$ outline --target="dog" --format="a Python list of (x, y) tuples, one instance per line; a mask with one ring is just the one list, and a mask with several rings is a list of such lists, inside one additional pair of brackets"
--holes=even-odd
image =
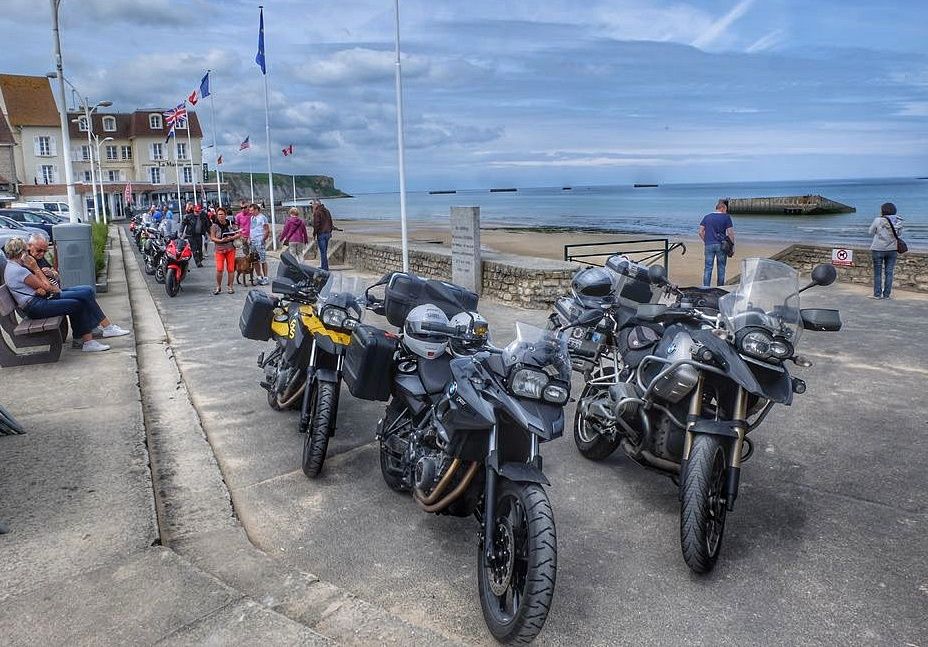
[(235, 279), (236, 284), (246, 285), (246, 277), (250, 278), (251, 286), (255, 286), (254, 268), (258, 261), (259, 257), (257, 251), (253, 250), (246, 240), (242, 249), (244, 256), (237, 256), (235, 260), (235, 270), (236, 274)]

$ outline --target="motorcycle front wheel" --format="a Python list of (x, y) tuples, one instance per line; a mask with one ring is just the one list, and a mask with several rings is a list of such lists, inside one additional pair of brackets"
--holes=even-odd
[(603, 460), (612, 454), (620, 444), (622, 438), (617, 434), (611, 437), (600, 432), (592, 422), (582, 416), (582, 404), (585, 399), (595, 397), (596, 391), (605, 387), (587, 384), (582, 391), (575, 414), (574, 423), (574, 440), (579, 451), (585, 458), (596, 461)]
[(165, 279), (165, 288), (166, 292), (169, 297), (175, 297), (178, 293), (180, 288), (180, 284), (177, 278), (177, 272), (173, 269), (168, 269)]
[(699, 574), (710, 572), (716, 563), (721, 547), (727, 512), (727, 503), (725, 499), (725, 487), (727, 475), (726, 450), (719, 437), (705, 434), (695, 434), (690, 455), (681, 484), (681, 509), (680, 526), (681, 546), (684, 559), (689, 568)]
[(145, 255), (144, 260), (144, 270), (147, 275), (153, 275), (155, 272), (155, 266), (150, 256)]
[(165, 281), (165, 268), (163, 264), (159, 262), (155, 269), (154, 274), (155, 281), (160, 284), (163, 284)]
[(334, 426), (337, 413), (337, 403), (336, 398), (338, 385), (330, 382), (317, 382), (311, 397), (310, 413), (305, 428), (302, 421), (305, 416), (301, 416), (300, 432), (304, 434), (304, 442), (302, 456), (302, 469), (307, 478), (314, 478), (318, 476), (322, 469), (326, 454), (331, 430)]
[(494, 638), (503, 643), (528, 643), (536, 637), (545, 623), (551, 603), (555, 586), (557, 554), (555, 525), (549, 500), (543, 488), (535, 483), (518, 483), (500, 478), (497, 494), (493, 555), (493, 560), (488, 560), (482, 541), (478, 543), (478, 586), (481, 605), (486, 624)]

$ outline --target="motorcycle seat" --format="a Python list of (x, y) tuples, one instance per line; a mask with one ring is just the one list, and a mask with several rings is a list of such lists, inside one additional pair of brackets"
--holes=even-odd
[(419, 368), (419, 377), (427, 393), (432, 394), (442, 393), (445, 387), (452, 379), (452, 374), (450, 366), (451, 356), (446, 354), (431, 360), (420, 360), (418, 364)]

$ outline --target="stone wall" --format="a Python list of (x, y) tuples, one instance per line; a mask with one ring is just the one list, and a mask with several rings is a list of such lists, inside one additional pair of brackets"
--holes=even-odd
[[(484, 251), (482, 266), (482, 296), (494, 298), (519, 307), (541, 309), (549, 308), (557, 298), (569, 292), (571, 276), (580, 267), (574, 263), (544, 259), (503, 255)], [(378, 274), (402, 270), (402, 252), (400, 246), (389, 244), (360, 243), (346, 241), (343, 246), (330, 250), (330, 262), (349, 264), (361, 270)], [(410, 271), (426, 277), (451, 281), (451, 254), (449, 249), (437, 246), (412, 245), (409, 251)]]
[[(928, 253), (920, 252), (909, 252), (903, 255), (898, 256), (894, 274), (894, 287), (907, 290), (928, 292)], [(804, 277), (808, 277), (813, 267), (819, 263), (831, 263), (832, 247), (801, 245), (791, 246), (772, 257), (799, 270)], [(873, 269), (871, 251), (866, 248), (853, 248), (853, 265), (849, 267), (836, 266), (839, 281), (859, 284), (872, 285), (873, 279)]]

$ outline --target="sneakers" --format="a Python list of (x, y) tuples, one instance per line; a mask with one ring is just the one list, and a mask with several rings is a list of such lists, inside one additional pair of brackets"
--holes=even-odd
[(868, 295), (868, 298), (880, 300), (878, 299), (882, 299), (882, 296), (876, 295)]
[(269, 280), (265, 277), (259, 277), (258, 281), (258, 285), (260, 285), (264, 286), (269, 285)]
[(103, 329), (102, 334), (102, 338), (108, 338), (122, 336), (130, 334), (130, 331), (123, 329), (115, 324), (111, 324)]
[(97, 352), (108, 351), (110, 348), (110, 346), (101, 343), (95, 340), (90, 340), (82, 344), (82, 352)]

